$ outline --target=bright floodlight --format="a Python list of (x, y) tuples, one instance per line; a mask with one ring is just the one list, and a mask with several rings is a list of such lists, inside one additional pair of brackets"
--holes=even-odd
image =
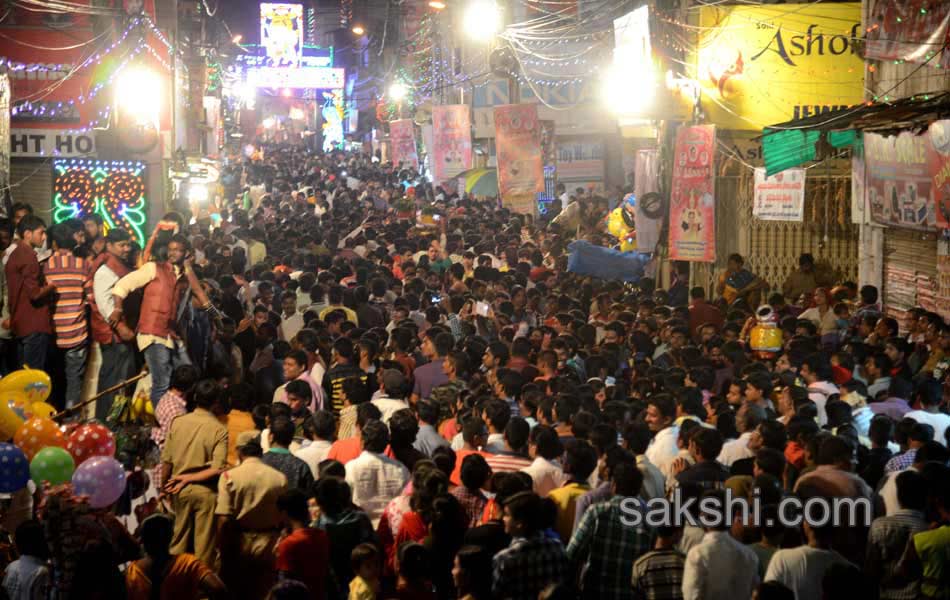
[(242, 42), (243, 37), (241, 34), (237, 34), (232, 38), (232, 42), (235, 44), (240, 44), (241, 40)]
[(610, 111), (617, 115), (637, 116), (650, 106), (654, 99), (656, 84), (655, 78), (651, 69), (636, 68), (629, 65), (613, 65), (607, 69), (604, 75), (603, 99)]
[(250, 83), (246, 81), (239, 83), (236, 89), (237, 95), (246, 108), (253, 109), (256, 101), (257, 93), (257, 89)]
[(389, 89), (389, 95), (391, 100), (398, 102), (404, 99), (407, 95), (409, 90), (405, 84), (401, 82), (394, 82)]
[(356, 35), (362, 35), (365, 33), (365, 29), (361, 26), (360, 25), (356, 25), (354, 26), (353, 26), (351, 31)]
[(188, 197), (189, 201), (194, 204), (198, 204), (206, 202), (208, 199), (209, 194), (206, 186), (201, 184), (194, 184), (189, 186)]
[(498, 5), (492, 0), (472, 0), (466, 10), (464, 17), (464, 27), (467, 34), (475, 40), (484, 41), (490, 40), (501, 28), (501, 15)]
[(263, 119), (261, 123), (262, 125), (265, 129), (269, 129), (275, 126), (276, 122), (274, 118), (270, 117)]
[(439, 0), (433, 0), (428, 3), (429, 7), (430, 7), (437, 10), (442, 10), (446, 8), (446, 4), (443, 2)]
[(158, 74), (151, 70), (139, 67), (130, 67), (119, 74), (116, 86), (116, 95), (117, 101), (125, 112), (133, 118), (137, 124), (157, 124), (161, 108), (162, 97), (162, 79)]

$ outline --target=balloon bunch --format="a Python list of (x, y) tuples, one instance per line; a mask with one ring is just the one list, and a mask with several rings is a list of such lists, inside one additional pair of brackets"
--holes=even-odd
[(0, 493), (11, 493), (23, 489), (31, 478), (40, 487), (45, 483), (54, 486), (72, 482), (75, 495), (87, 496), (91, 507), (102, 508), (110, 505), (119, 499), (126, 487), (126, 475), (122, 464), (114, 458), (116, 447), (114, 434), (103, 425), (93, 423), (62, 428), (50, 418), (57, 412), (46, 402), (51, 390), (50, 378), (45, 372), (31, 369), (21, 369), (0, 380), (0, 439), (13, 439), (13, 444), (0, 442)]

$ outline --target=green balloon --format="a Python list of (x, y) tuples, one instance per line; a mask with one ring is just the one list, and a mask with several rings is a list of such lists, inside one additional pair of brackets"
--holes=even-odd
[(75, 466), (74, 460), (68, 451), (60, 447), (51, 446), (42, 449), (36, 454), (30, 464), (30, 471), (31, 477), (36, 484), (41, 486), (45, 482), (49, 482), (52, 486), (70, 482)]

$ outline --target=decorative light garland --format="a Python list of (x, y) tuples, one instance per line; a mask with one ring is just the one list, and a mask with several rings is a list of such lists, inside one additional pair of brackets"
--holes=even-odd
[(107, 231), (118, 226), (126, 229), (140, 246), (144, 246), (145, 239), (144, 230), (147, 216), (147, 206), (145, 177), (146, 165), (139, 161), (113, 161), (86, 159), (54, 159), (53, 164), (53, 222), (58, 223), (73, 218), (78, 218), (90, 214), (97, 214), (102, 218)]

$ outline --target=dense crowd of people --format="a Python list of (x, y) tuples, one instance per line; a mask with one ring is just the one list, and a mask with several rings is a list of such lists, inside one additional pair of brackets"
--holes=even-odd
[[(10, 599), (89, 598), (535, 599), (540, 598), (697, 599), (950, 598), (950, 479), (945, 385), (950, 368), (950, 329), (938, 314), (916, 309), (900, 322), (883, 312), (876, 288), (826, 280), (806, 253), (780, 290), (772, 290), (735, 255), (712, 289), (689, 288), (688, 265), (673, 264), (672, 284), (661, 290), (649, 276), (634, 285), (587, 279), (567, 271), (566, 245), (577, 236), (610, 246), (602, 218), (621, 198), (565, 197), (578, 216), (570, 228), (512, 213), (494, 202), (460, 198), (450, 190), (416, 183), (416, 174), (363, 155), (312, 155), (295, 146), (267, 146), (262, 157), (225, 168), (221, 203), (166, 215), (141, 249), (122, 227), (107, 230), (95, 215), (49, 226), (22, 203), (0, 225), (4, 267), (0, 374), (26, 365), (51, 372), (58, 408), (78, 407), (85, 379), (101, 392), (147, 367), (159, 464), (129, 480), (139, 520), (130, 530), (116, 517), (130, 506), (93, 510), (66, 490), (40, 486), (2, 501), (2, 525), (15, 542), (1, 587)], [(793, 525), (778, 518), (789, 500), (861, 500), (851, 522), (804, 521)], [(768, 304), (783, 335), (781, 351), (761, 354), (749, 345), (759, 303)], [(706, 523), (693, 503), (683, 520), (636, 520), (662, 499), (708, 501), (718, 519)], [(730, 497), (757, 501), (765, 517), (756, 523), (724, 502)], [(110, 393), (95, 401), (94, 418), (106, 422), (115, 397)]]

